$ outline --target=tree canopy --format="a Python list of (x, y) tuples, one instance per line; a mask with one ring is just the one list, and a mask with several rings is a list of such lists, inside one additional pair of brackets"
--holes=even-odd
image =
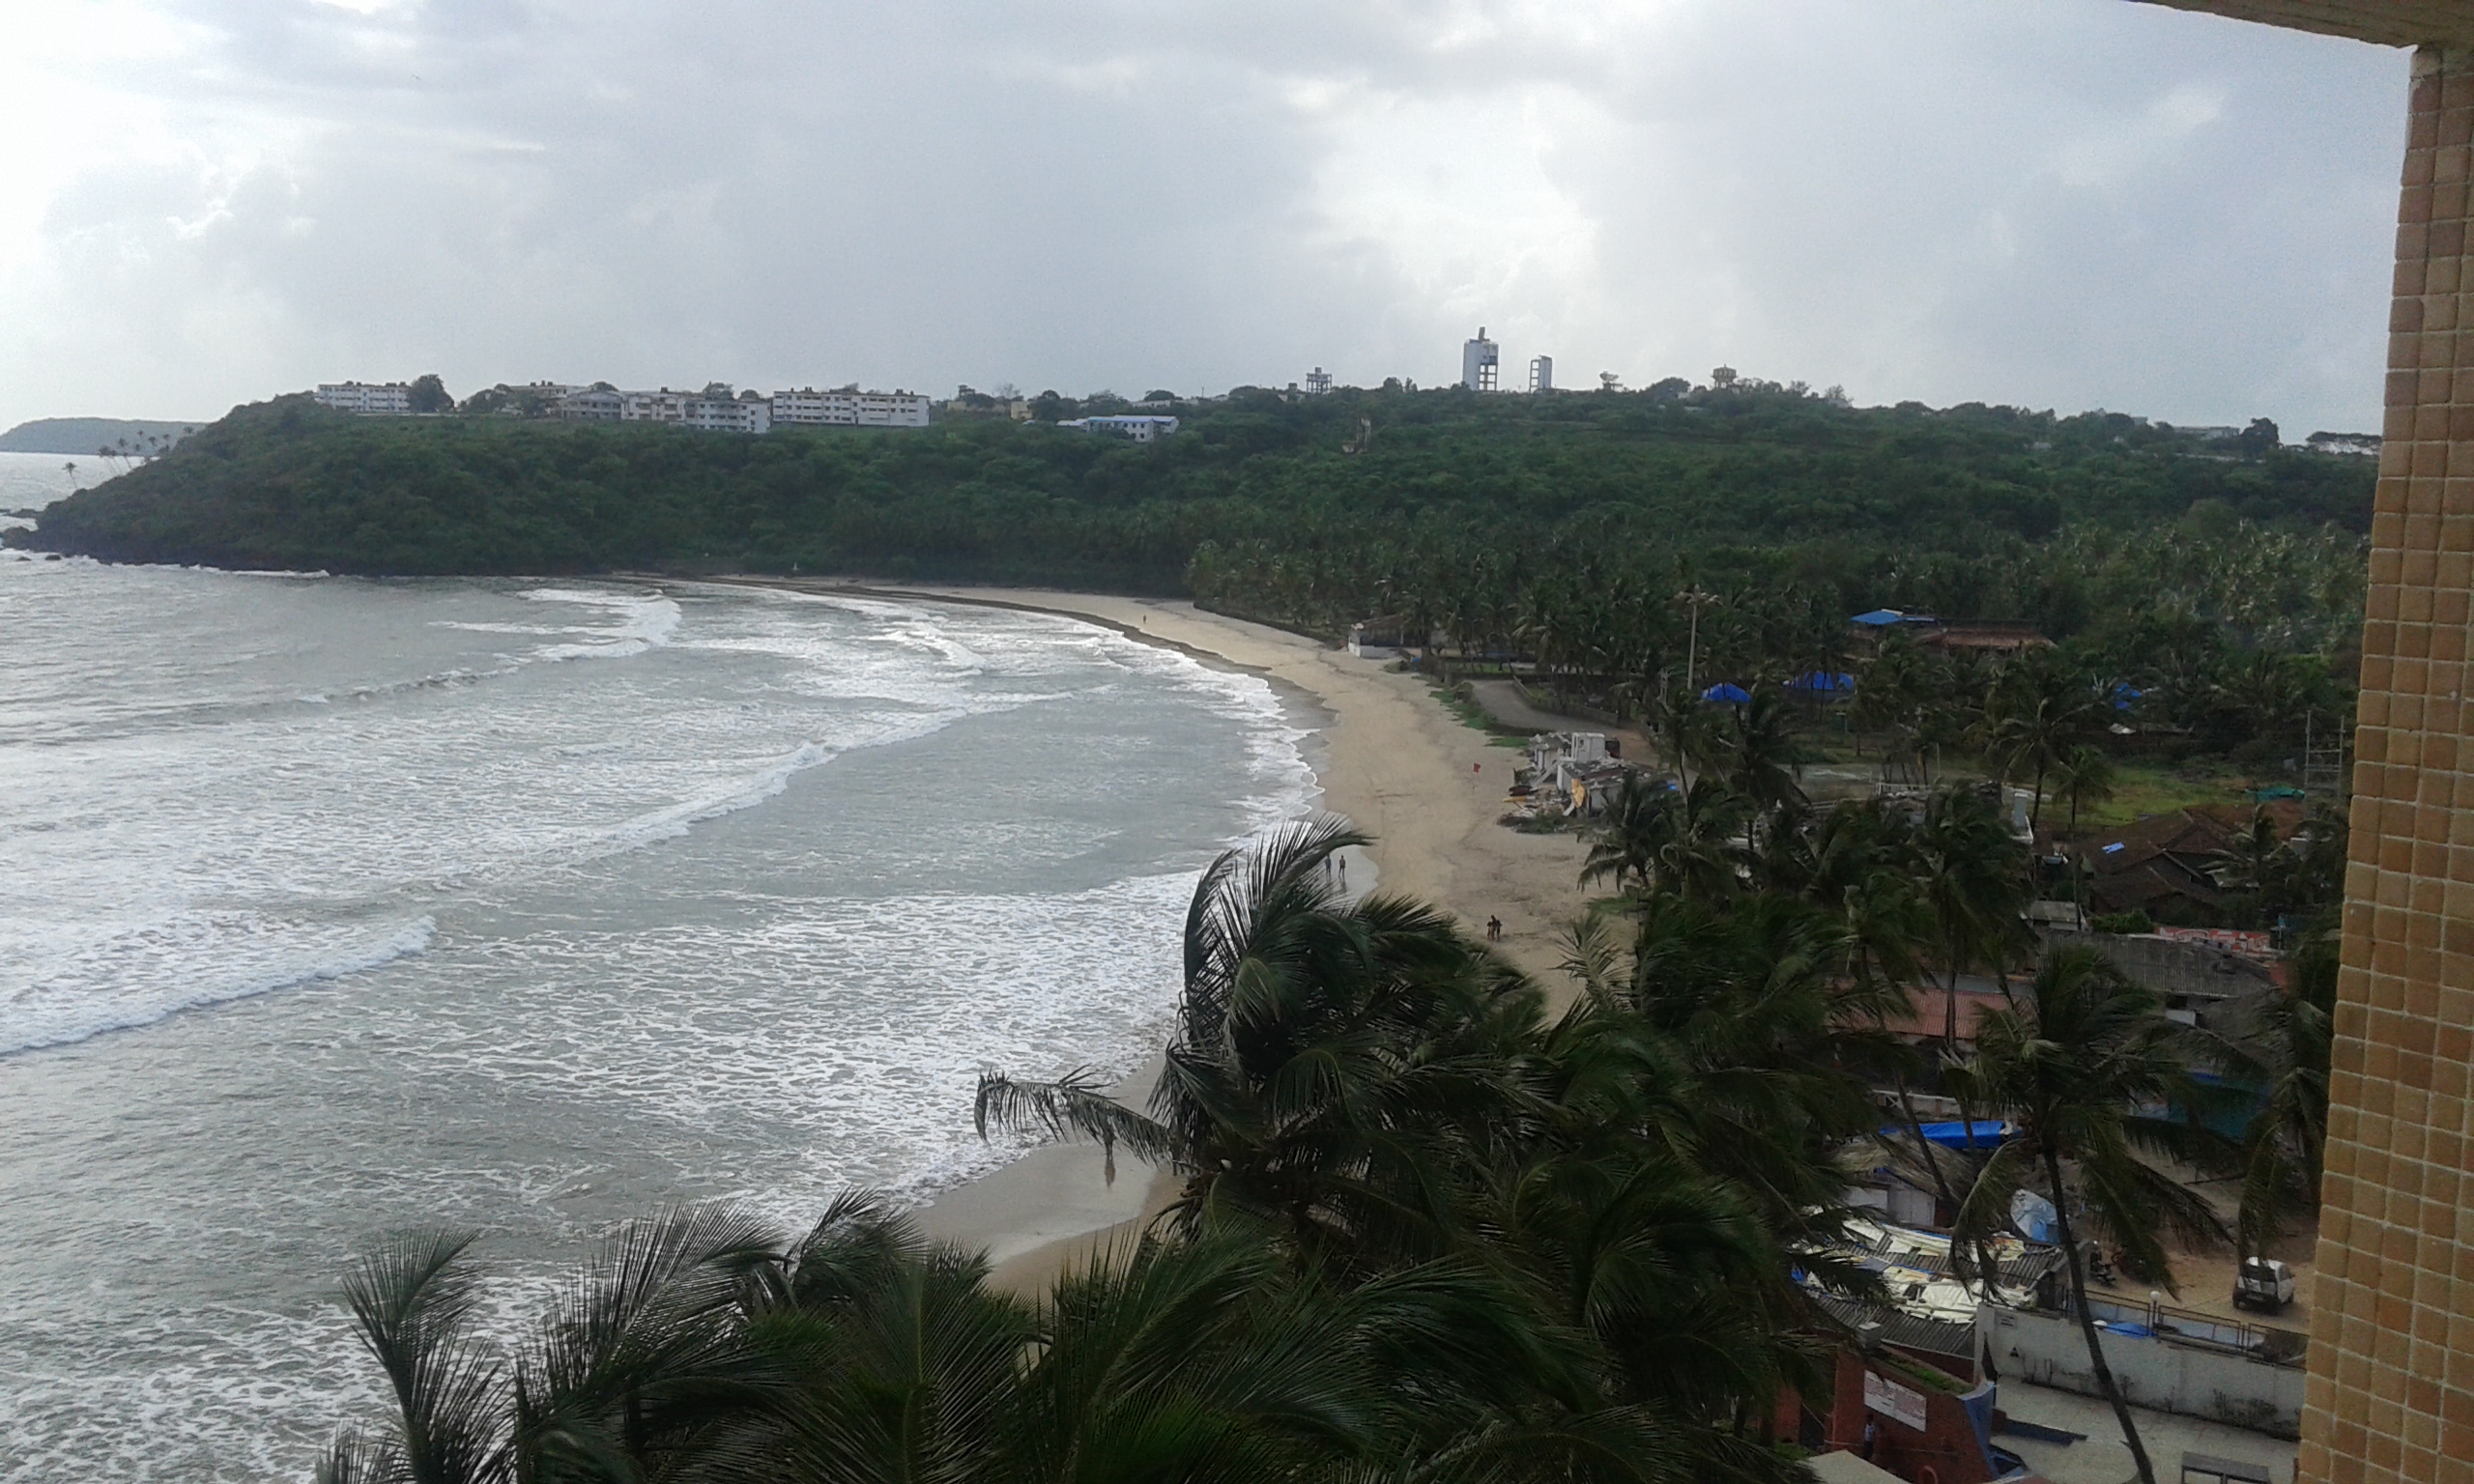
[[(1033, 423), (962, 417), (925, 429), (784, 429), (762, 438), (509, 416), (354, 418), (293, 396), (239, 409), (163, 459), (53, 506), (17, 544), (120, 559), (382, 574), (583, 572), (624, 568), (829, 572), (1193, 592), (1207, 602), (1324, 630), (1361, 616), (1420, 573), (1449, 567), (1532, 585), (1579, 570), (1666, 571), (1686, 556), (1709, 574), (1826, 587), (1842, 596), (2078, 630), (2114, 620), (2102, 572), (2136, 567), (2143, 579), (2187, 576), (2194, 546), (2240, 540), (2271, 620), (2313, 598), (2323, 547), (2358, 566), (2373, 471), (2360, 458), (2203, 437), (2113, 413), (2065, 416), (1981, 405), (1864, 409), (1759, 383), (1680, 395), (1664, 383), (1647, 392), (1518, 397), (1399, 388), (1303, 397), (1245, 387), (1217, 402), (1181, 404), (1178, 435), (1142, 446), (1051, 425), (1114, 398), (1036, 397)], [(2131, 533), (2168, 526), (2177, 540), (2131, 543)]]

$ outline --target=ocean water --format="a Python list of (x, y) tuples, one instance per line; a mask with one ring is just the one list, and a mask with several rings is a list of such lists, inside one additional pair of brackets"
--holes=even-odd
[(1132, 1069), (1158, 1041), (1176, 991), (1176, 931), (1195, 872), (1216, 849), (1310, 804), (1301, 719), (1264, 684), (1081, 623), (1004, 611), (587, 582), (382, 582), (0, 558), (0, 1475), (14, 1480), (302, 1479), (338, 1419), (373, 1406), (377, 1391), (332, 1296), (351, 1254), (374, 1232), (439, 1222), (481, 1228), (509, 1316), (609, 1224), (671, 1201), (736, 1198), (795, 1228), (846, 1184), (923, 1193), (1006, 1158), (970, 1133), (969, 1096), (978, 1070)]

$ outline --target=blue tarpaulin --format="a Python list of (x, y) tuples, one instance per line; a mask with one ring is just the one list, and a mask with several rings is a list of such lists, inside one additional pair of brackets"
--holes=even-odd
[(1750, 695), (1741, 688), (1731, 683), (1722, 682), (1709, 688), (1701, 694), (1704, 700), (1731, 703), (1745, 703), (1751, 699)]
[(1827, 672), (1816, 671), (1803, 673), (1787, 682), (1787, 690), (1807, 692), (1844, 692), (1854, 690), (1856, 682), (1854, 675), (1842, 672)]
[[(1974, 1148), (1990, 1149), (1999, 1146), (2007, 1136), (2008, 1128), (2004, 1122), (1997, 1120), (1979, 1120), (1971, 1123), (1958, 1122), (1925, 1122), (1919, 1125), (1924, 1137), (1932, 1143), (1952, 1149)], [(1881, 1130), (1884, 1137), (1904, 1137), (1907, 1130), (1893, 1127)]]
[(1853, 616), (1852, 622), (1879, 627), (1891, 625), (1904, 621), (1907, 615), (1898, 611), (1885, 609), (1879, 609)]

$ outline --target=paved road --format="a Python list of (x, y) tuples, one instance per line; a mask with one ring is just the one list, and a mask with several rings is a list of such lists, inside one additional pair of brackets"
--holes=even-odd
[(1502, 725), (1538, 731), (1580, 729), (1609, 729), (1601, 723), (1542, 711), (1529, 703), (1518, 682), (1509, 679), (1472, 679), (1470, 683), (1472, 693), (1478, 703)]

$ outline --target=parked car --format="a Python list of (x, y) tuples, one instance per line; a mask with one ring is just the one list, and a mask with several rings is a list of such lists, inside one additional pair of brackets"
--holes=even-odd
[(2263, 1310), (2272, 1313), (2280, 1311), (2293, 1300), (2296, 1289), (2292, 1273), (2286, 1262), (2251, 1257), (2243, 1262), (2237, 1271), (2232, 1300), (2236, 1308)]

